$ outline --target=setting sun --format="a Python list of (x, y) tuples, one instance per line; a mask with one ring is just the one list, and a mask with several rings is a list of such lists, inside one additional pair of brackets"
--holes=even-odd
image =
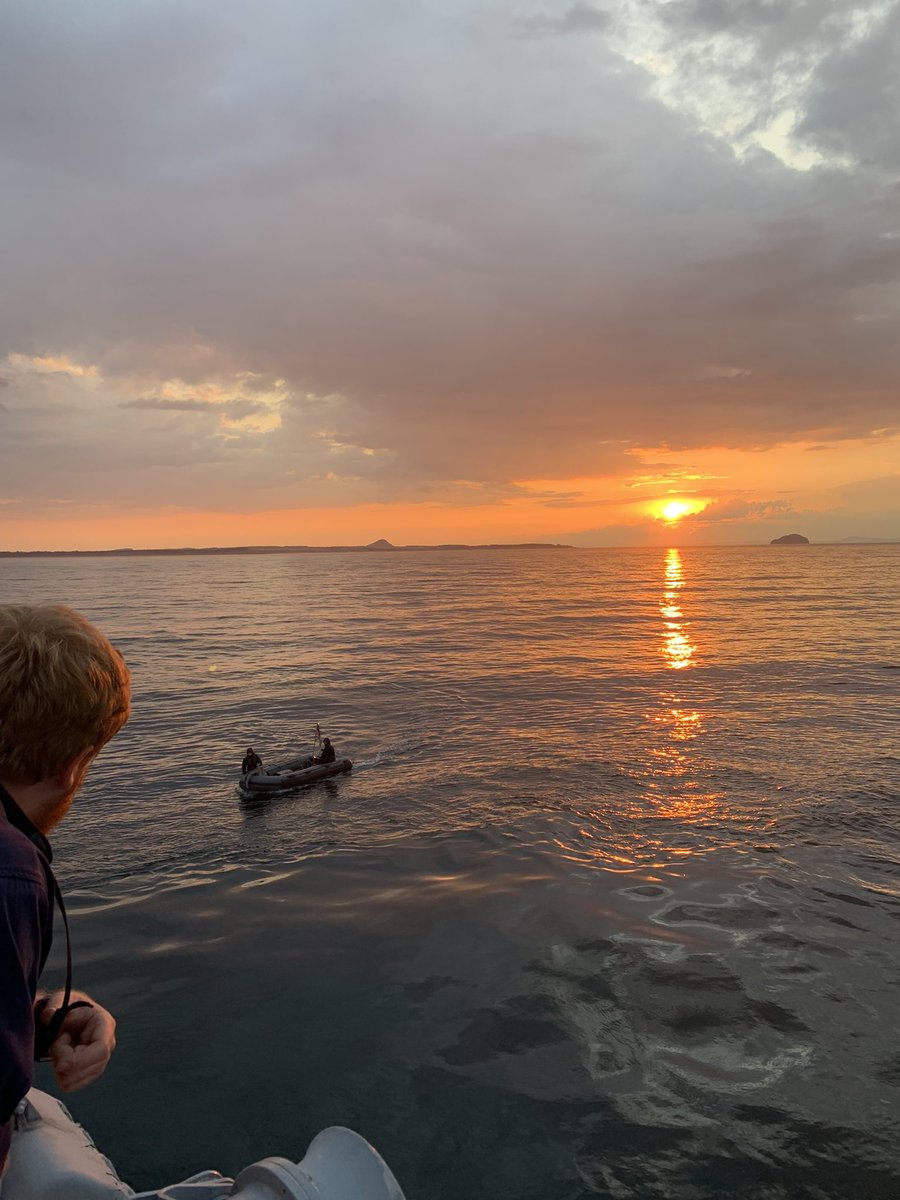
[(692, 505), (686, 502), (677, 500), (673, 500), (666, 503), (659, 514), (664, 520), (670, 523), (675, 523), (682, 517), (694, 511)]

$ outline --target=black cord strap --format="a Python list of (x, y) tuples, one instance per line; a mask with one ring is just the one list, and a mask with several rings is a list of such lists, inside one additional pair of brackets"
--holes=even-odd
[(61, 916), (64, 928), (66, 945), (66, 972), (63, 1002), (53, 1013), (49, 1022), (44, 1023), (40, 1019), (41, 1014), (47, 1006), (49, 998), (45, 996), (35, 1007), (35, 1048), (34, 1055), (36, 1062), (48, 1059), (50, 1047), (59, 1035), (62, 1026), (69, 1012), (81, 1007), (94, 1008), (90, 1002), (83, 1000), (71, 1001), (72, 979), (72, 956), (67, 915), (62, 895), (55, 877), (52, 875), (55, 901)]

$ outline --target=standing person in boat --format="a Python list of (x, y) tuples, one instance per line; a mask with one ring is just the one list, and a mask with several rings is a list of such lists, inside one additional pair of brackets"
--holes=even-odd
[(336, 756), (334, 748), (329, 738), (325, 737), (323, 740), (322, 751), (320, 755), (312, 759), (313, 764), (325, 764), (335, 762)]
[(248, 747), (247, 751), (242, 761), (241, 770), (242, 775), (254, 770), (263, 766), (262, 760), (256, 753), (252, 747)]
[(115, 1046), (115, 1019), (83, 992), (72, 990), (69, 960), (65, 990), (38, 994), (38, 980), (51, 946), (54, 901), (64, 922), (68, 950), (68, 928), (60, 893), (50, 866), (52, 851), (46, 836), (66, 814), (96, 755), (126, 722), (130, 709), (130, 675), (119, 652), (80, 615), (62, 606), (1, 605), (0, 610), (0, 982), (0, 1173), (10, 1145), (12, 1113), (32, 1085), (34, 1060), (49, 1059), (59, 1086), (66, 1092), (79, 1090), (102, 1075)]

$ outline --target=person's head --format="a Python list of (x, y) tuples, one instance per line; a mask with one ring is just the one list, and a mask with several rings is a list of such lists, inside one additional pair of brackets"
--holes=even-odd
[(248, 747), (246, 752), (247, 756), (253, 756), (255, 752), (252, 747)]
[(326, 737), (325, 736), (323, 743), (323, 745), (328, 746), (332, 745), (331, 744), (330, 738)]
[(47, 798), (54, 796), (51, 825), (64, 814), (97, 752), (123, 727), (130, 713), (130, 677), (121, 655), (102, 634), (77, 613), (63, 606), (0, 605), (0, 780), (9, 787)]

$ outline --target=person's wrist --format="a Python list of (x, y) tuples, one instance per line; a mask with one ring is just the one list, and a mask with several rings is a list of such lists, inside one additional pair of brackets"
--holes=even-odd
[(50, 1022), (56, 1009), (53, 1003), (53, 997), (49, 995), (43, 995), (36, 1000), (33, 1010), (36, 1022), (46, 1025)]

